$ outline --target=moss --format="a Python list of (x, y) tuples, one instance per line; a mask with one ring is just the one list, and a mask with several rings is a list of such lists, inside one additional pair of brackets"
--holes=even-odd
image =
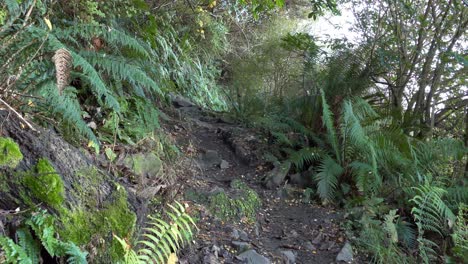
[(25, 176), (23, 180), (24, 185), (29, 189), (32, 196), (38, 200), (43, 202), (48, 205), (54, 208), (59, 209), (64, 201), (64, 187), (63, 182), (60, 176), (46, 159), (40, 159), (30, 175)]
[(208, 206), (211, 212), (220, 219), (229, 220), (238, 220), (244, 218), (251, 222), (255, 221), (257, 209), (261, 206), (261, 201), (257, 193), (241, 181), (236, 180), (231, 183), (231, 188), (235, 191), (235, 195), (228, 195), (224, 192), (219, 192), (210, 196), (208, 199)]
[(9, 188), (8, 183), (8, 179), (6, 175), (1, 173), (0, 174), (0, 192), (7, 192)]
[(19, 148), (18, 144), (17, 144), (10, 138), (8, 138), (0, 137), (0, 167), (4, 166), (12, 168), (16, 168), (16, 167), (23, 158), (23, 156)]
[(76, 174), (74, 178), (79, 179), (79, 182), (73, 182), (71, 190), (72, 194), (84, 204), (88, 207), (98, 207), (99, 205), (97, 199), (90, 199), (90, 197), (99, 197), (99, 189), (103, 180), (103, 176), (96, 167), (92, 166), (91, 167), (81, 168)]
[(62, 228), (59, 230), (60, 235), (64, 240), (71, 241), (78, 245), (85, 245), (95, 238), (106, 241), (102, 254), (109, 254), (113, 261), (121, 258), (124, 253), (120, 244), (112, 238), (112, 234), (125, 238), (131, 238), (133, 234), (134, 228), (136, 221), (136, 215), (129, 209), (127, 201), (127, 194), (123, 187), (117, 186), (117, 189), (109, 201), (105, 203), (101, 209), (94, 207), (81, 207), (62, 212), (60, 216)]

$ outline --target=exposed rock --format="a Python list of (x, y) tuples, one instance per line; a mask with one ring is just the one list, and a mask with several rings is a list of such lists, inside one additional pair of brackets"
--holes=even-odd
[(218, 246), (214, 245), (213, 246), (211, 249), (211, 250), (215, 256), (217, 258), (218, 258), (221, 250)]
[(239, 231), (240, 230), (234, 229), (231, 234), (231, 236), (234, 240), (238, 240), (240, 238)]
[(249, 241), (249, 239), (248, 234), (244, 231), (241, 230), (239, 233), (239, 236), (240, 240), (245, 241)]
[(273, 170), (269, 172), (265, 180), (265, 184), (267, 188), (273, 189), (279, 186), (284, 182), (285, 178), (291, 167), (291, 163), (290, 162), (286, 162), (275, 166)]
[(254, 250), (248, 250), (237, 256), (236, 258), (245, 262), (248, 264), (269, 264), (271, 263), (269, 259), (259, 254)]
[(287, 251), (282, 251), (280, 252), (282, 256), (282, 257), (286, 264), (295, 264), (296, 262), (296, 256), (294, 252), (290, 250), (285, 250)]
[(302, 173), (297, 173), (289, 176), (290, 178), (290, 183), (296, 185), (301, 188), (307, 188), (313, 186), (313, 176), (312, 172), (308, 170)]
[(318, 249), (309, 241), (308, 241), (304, 244), (304, 248), (309, 251), (315, 251)]
[(232, 149), (236, 155), (238, 157), (245, 163), (251, 165), (255, 165), (261, 158), (263, 152), (261, 148), (260, 142), (257, 137), (244, 129), (237, 128), (235, 129), (221, 129), (220, 131), (222, 136), (224, 140)]
[(245, 242), (237, 241), (232, 241), (232, 244), (236, 250), (240, 253), (250, 249), (250, 247), (251, 247), (249, 243)]
[(209, 168), (215, 166), (217, 166), (221, 164), (222, 160), (217, 151), (212, 150), (208, 150), (200, 156), (198, 160), (201, 166), (205, 168)]
[(299, 236), (300, 235), (296, 232), (298, 231), (293, 230), (290, 232), (290, 236), (293, 238), (298, 238)]
[(254, 229), (256, 237), (258, 238), (260, 235), (260, 225), (257, 221), (255, 224), (255, 229)]
[(337, 256), (336, 259), (337, 262), (343, 261), (347, 263), (349, 263), (353, 261), (353, 252), (351, 244), (348, 242), (347, 241)]
[(124, 160), (124, 165), (128, 168), (136, 175), (142, 177), (146, 177), (151, 178), (158, 175), (162, 170), (162, 162), (156, 154), (149, 152), (151, 153), (139, 153), (127, 156)]
[(320, 244), (323, 240), (323, 236), (322, 233), (319, 233), (314, 239), (313, 241), (312, 239), (312, 243), (316, 245)]
[(178, 95), (170, 94), (170, 96), (172, 103), (176, 108), (185, 107), (191, 107), (195, 106), (190, 100), (180, 95)]
[(228, 169), (230, 166), (230, 165), (227, 161), (223, 160), (222, 160), (220, 164), (220, 168), (224, 170), (224, 169)]
[(220, 263), (215, 255), (214, 255), (210, 253), (210, 254), (205, 255), (203, 261), (204, 264), (218, 264)]

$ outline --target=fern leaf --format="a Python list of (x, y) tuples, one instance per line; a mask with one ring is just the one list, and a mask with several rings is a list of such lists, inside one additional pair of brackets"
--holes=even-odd
[(40, 261), (40, 245), (33, 237), (29, 230), (25, 228), (23, 228), (18, 230), (17, 231), (16, 233), (18, 238), (19, 246), (24, 249), (26, 253), (31, 260), (31, 263), (39, 263)]
[(314, 177), (317, 182), (318, 190), (319, 195), (322, 200), (327, 201), (331, 200), (334, 196), (338, 182), (338, 178), (343, 174), (344, 170), (335, 160), (328, 156), (323, 159), (321, 164), (319, 168), (319, 172)]
[(297, 169), (302, 170), (304, 169), (304, 164), (309, 164), (313, 162), (318, 161), (323, 157), (323, 153), (320, 149), (311, 147), (307, 147), (309, 148), (304, 148), (294, 152), (290, 155), (289, 160), (292, 164), (294, 164)]
[(6, 237), (0, 236), (0, 249), (2, 249), (5, 253), (6, 261), (10, 263), (15, 263), (34, 264), (30, 258), (29, 258), (28, 254), (25, 249), (18, 245), (12, 240), (11, 239)]
[(326, 99), (325, 93), (322, 88), (321, 90), (322, 106), (322, 112), (323, 122), (327, 130), (327, 136), (332, 147), (337, 160), (341, 165), (341, 155), (338, 146), (338, 140), (335, 129), (334, 124), (333, 118), (333, 114), (330, 109), (329, 105), (327, 104)]

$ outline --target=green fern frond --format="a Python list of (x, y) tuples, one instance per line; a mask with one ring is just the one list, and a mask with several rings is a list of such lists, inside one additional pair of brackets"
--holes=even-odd
[(18, 245), (11, 239), (7, 237), (0, 236), (0, 249), (4, 251), (7, 263), (18, 263), (31, 264), (35, 264), (38, 262), (32, 262), (32, 260), (29, 256), (25, 249)]
[(26, 253), (31, 260), (32, 263), (39, 263), (40, 261), (40, 245), (33, 237), (31, 233), (28, 229), (24, 228), (17, 230), (16, 234), (18, 238), (18, 243), (21, 248), (25, 250)]
[(455, 216), (448, 206), (445, 203), (442, 199), (442, 196), (446, 193), (445, 189), (425, 184), (427, 185), (412, 188), (418, 193), (410, 201), (416, 205), (412, 208), (412, 213), (421, 233), (424, 230), (430, 230), (438, 233), (443, 236), (446, 233), (445, 228), (446, 225), (455, 223)]
[(337, 161), (341, 164), (342, 160), (341, 159), (341, 154), (339, 150), (338, 144), (338, 140), (335, 129), (333, 118), (333, 114), (330, 109), (329, 105), (327, 103), (325, 93), (322, 88), (321, 90), (322, 108), (323, 114), (322, 112), (323, 123), (327, 130), (327, 136), (336, 157)]
[(80, 54), (92, 65), (96, 68), (104, 70), (116, 80), (125, 80), (135, 86), (140, 85), (144, 86), (148, 88), (153, 92), (161, 96), (162, 92), (159, 87), (159, 85), (150, 78), (141, 68), (122, 57), (114, 56), (106, 54), (101, 53), (81, 52)]
[[(43, 95), (46, 100), (47, 105), (50, 106), (53, 113), (60, 115), (64, 118), (65, 121), (72, 125), (78, 132), (80, 134), (91, 140), (97, 144), (99, 142), (92, 130), (88, 127), (85, 121), (83, 120), (81, 115), (82, 111), (75, 95), (66, 91), (61, 95), (59, 95), (56, 85), (52, 80), (43, 84), (40, 89), (40, 94)], [(71, 87), (69, 88), (73, 90), (75, 88)]]
[(416, 248), (417, 244), (417, 231), (416, 231), (414, 226), (412, 226), (409, 222), (405, 221), (400, 217), (401, 218), (398, 218), (395, 224), (399, 239), (404, 246), (409, 249), (412, 249)]
[(185, 211), (184, 206), (177, 202), (173, 205), (168, 205), (169, 209), (165, 212), (171, 222), (166, 222), (158, 218), (150, 217), (149, 227), (144, 229), (144, 233), (141, 240), (137, 242), (137, 245), (141, 247), (138, 251), (133, 250), (124, 240), (115, 236), (125, 250), (125, 264), (144, 263), (167, 263), (165, 262), (173, 252), (174, 254), (185, 245), (191, 242), (193, 235), (192, 229), (197, 227), (196, 226), (193, 220)]
[(305, 164), (309, 164), (320, 160), (323, 158), (323, 152), (320, 148), (307, 147), (294, 152), (289, 156), (289, 161), (299, 170), (303, 170), (305, 165)]
[(89, 41), (93, 38), (102, 38), (108, 43), (116, 45), (120, 47), (126, 47), (131, 49), (141, 55), (145, 58), (150, 58), (147, 47), (136, 38), (129, 35), (125, 32), (121, 30), (104, 25), (86, 24), (82, 23), (75, 25), (62, 29), (59, 28), (54, 31), (55, 35), (60, 39), (69, 41), (73, 39), (85, 39)]
[(65, 254), (68, 256), (67, 261), (68, 264), (87, 264), (87, 257), (88, 253), (84, 251), (83, 251), (77, 246), (73, 243), (64, 243), (63, 245), (66, 249)]
[(319, 167), (319, 172), (313, 177), (317, 181), (318, 193), (321, 199), (325, 201), (328, 201), (333, 199), (338, 183), (339, 177), (343, 174), (344, 170), (335, 160), (328, 156), (326, 156), (322, 161)]

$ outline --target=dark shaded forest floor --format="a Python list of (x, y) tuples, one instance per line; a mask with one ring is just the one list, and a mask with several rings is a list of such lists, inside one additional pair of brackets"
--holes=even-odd
[[(178, 146), (185, 155), (177, 162), (178, 170), (177, 176), (181, 191), (185, 196), (185, 202), (198, 213), (197, 220), (199, 230), (194, 244), (179, 255), (179, 263), (336, 263), (336, 258), (346, 241), (345, 234), (340, 225), (343, 219), (342, 214), (329, 207), (324, 207), (315, 203), (306, 203), (301, 199), (305, 190), (285, 184), (275, 189), (267, 189), (262, 182), (265, 176), (272, 167), (260, 158), (267, 144), (261, 135), (252, 130), (227, 121), (212, 114), (204, 112), (194, 106), (179, 107), (172, 115), (176, 118), (167, 117), (164, 127), (175, 140)], [(223, 191), (230, 197), (236, 197), (236, 192), (231, 185), (234, 180), (240, 180), (257, 193), (262, 202), (255, 219), (240, 218), (236, 219), (221, 219), (215, 216), (221, 208), (212, 208), (206, 198)]]

